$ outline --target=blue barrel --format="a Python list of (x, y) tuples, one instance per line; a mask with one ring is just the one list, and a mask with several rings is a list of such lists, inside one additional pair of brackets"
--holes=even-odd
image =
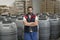
[(41, 20), (40, 18), (39, 23), (39, 40), (49, 40), (50, 36), (50, 26), (49, 19)]
[(14, 22), (10, 23), (6, 22), (7, 23), (2, 22), (0, 25), (0, 40), (17, 40), (17, 27), (15, 23)]

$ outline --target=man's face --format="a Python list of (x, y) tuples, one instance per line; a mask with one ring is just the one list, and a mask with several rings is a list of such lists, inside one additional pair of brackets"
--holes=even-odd
[(31, 9), (30, 7), (28, 10), (29, 13), (32, 13), (33, 11), (32, 7)]

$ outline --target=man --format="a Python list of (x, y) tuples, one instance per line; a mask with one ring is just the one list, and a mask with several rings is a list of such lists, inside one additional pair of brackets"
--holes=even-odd
[(38, 21), (38, 17), (37, 16), (33, 14), (33, 8), (31, 6), (26, 9), (28, 9), (28, 13), (26, 15), (25, 14), (23, 18), (24, 28), (24, 40), (37, 40), (37, 29)]

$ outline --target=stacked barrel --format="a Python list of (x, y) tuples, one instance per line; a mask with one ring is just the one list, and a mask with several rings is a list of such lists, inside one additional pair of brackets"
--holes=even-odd
[[(0, 16), (0, 40), (24, 40), (24, 27), (23, 20), (23, 16), (16, 16), (18, 17), (14, 16)], [(60, 16), (59, 18), (60, 14), (59, 16), (56, 16), (56, 14), (51, 14), (47, 15), (46, 13), (43, 13), (38, 16), (39, 20), (39, 23), (38, 27), (39, 25), (38, 30), (39, 34), (38, 32), (39, 37), (38, 35), (39, 40), (51, 40), (49, 39), (54, 40), (55, 40), (59, 37), (60, 33)]]

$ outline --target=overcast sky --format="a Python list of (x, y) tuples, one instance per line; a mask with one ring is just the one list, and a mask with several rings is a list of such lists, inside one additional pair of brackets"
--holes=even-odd
[(3, 5), (12, 6), (15, 0), (0, 0), (0, 5)]

